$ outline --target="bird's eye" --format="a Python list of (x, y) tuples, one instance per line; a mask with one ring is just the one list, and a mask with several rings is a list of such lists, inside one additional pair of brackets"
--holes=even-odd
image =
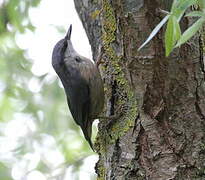
[(80, 61), (81, 63), (81, 59), (79, 57), (75, 57), (75, 61), (79, 63)]

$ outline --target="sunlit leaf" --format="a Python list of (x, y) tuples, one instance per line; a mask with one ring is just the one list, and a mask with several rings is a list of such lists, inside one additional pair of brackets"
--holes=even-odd
[(205, 12), (204, 14), (202, 11), (193, 11), (185, 15), (187, 17), (198, 17), (205, 16)]
[(180, 46), (184, 43), (188, 41), (192, 36), (196, 34), (196, 33), (202, 26), (205, 21), (205, 18), (201, 18), (199, 19), (190, 27), (183, 33), (181, 37), (177, 43), (175, 47), (179, 47)]
[(182, 0), (174, 0), (172, 4), (171, 11), (172, 13), (175, 9), (176, 11), (176, 7), (177, 9), (178, 7), (180, 4), (181, 2), (182, 4)]
[(174, 25), (173, 16), (170, 16), (169, 21), (168, 21), (166, 30), (165, 35), (165, 42), (166, 56), (168, 56), (174, 47), (175, 40), (174, 35)]
[(197, 0), (181, 0), (178, 8), (179, 9), (183, 12), (185, 10), (189, 7), (197, 2)]
[(173, 35), (175, 39), (175, 43), (181, 36), (181, 31), (179, 23), (177, 20), (177, 19), (174, 15), (173, 17), (173, 25), (174, 31)]
[(177, 20), (180, 21), (184, 14), (184, 13), (187, 9), (188, 8), (196, 3), (197, 0), (177, 0), (175, 5), (172, 9), (171, 14), (177, 17)]
[(181, 31), (180, 26), (178, 22), (176, 17), (173, 15), (171, 15), (168, 22), (165, 34), (165, 42), (166, 56), (168, 56), (174, 48), (175, 44), (177, 41), (181, 36)]

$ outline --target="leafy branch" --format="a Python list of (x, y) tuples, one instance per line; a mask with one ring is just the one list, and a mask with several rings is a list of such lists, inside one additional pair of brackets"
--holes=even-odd
[[(173, 49), (178, 47), (188, 41), (191, 37), (195, 35), (202, 26), (205, 21), (205, 0), (174, 0), (170, 12), (164, 11), (167, 14), (161, 21), (153, 30), (145, 42), (140, 46), (138, 50), (142, 49), (159, 31), (162, 27), (164, 25), (167, 23), (165, 34), (165, 44), (166, 56), (169, 56)], [(195, 6), (199, 7), (197, 11), (193, 11), (185, 15), (185, 17), (198, 17), (197, 21), (194, 23), (187, 29), (182, 33), (181, 31), (180, 24), (179, 24), (181, 20), (188, 8), (192, 7), (190, 6)]]

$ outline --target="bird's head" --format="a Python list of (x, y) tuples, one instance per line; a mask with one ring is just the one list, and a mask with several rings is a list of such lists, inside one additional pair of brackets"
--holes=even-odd
[(71, 59), (76, 59), (76, 55), (77, 57), (78, 55), (74, 49), (72, 44), (71, 39), (72, 25), (70, 25), (70, 26), (67, 33), (65, 37), (59, 41), (58, 41), (53, 50), (52, 57), (52, 63), (53, 67), (59, 66), (60, 65), (64, 63), (64, 58), (66, 57), (68, 59), (73, 60)]

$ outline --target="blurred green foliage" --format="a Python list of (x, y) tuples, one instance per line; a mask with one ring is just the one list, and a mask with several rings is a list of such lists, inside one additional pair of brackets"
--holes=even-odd
[[(0, 180), (4, 180), (21, 179), (26, 178), (29, 173), (35, 170), (39, 171), (48, 179), (63, 179), (69, 166), (72, 167), (72, 171), (75, 175), (76, 179), (78, 179), (79, 170), (85, 158), (93, 154), (84, 139), (80, 134), (79, 129), (74, 123), (68, 110), (63, 89), (59, 87), (59, 80), (55, 77), (50, 77), (48, 73), (39, 77), (34, 75), (31, 70), (32, 66), (32, 61), (26, 55), (26, 51), (19, 48), (15, 41), (15, 37), (16, 33), (24, 33), (26, 29), (35, 30), (29, 19), (29, 8), (38, 6), (40, 0), (5, 0), (0, 5), (0, 70), (1, 74), (0, 79)], [(28, 86), (32, 80), (37, 81), (39, 85), (39, 91), (35, 92)]]

